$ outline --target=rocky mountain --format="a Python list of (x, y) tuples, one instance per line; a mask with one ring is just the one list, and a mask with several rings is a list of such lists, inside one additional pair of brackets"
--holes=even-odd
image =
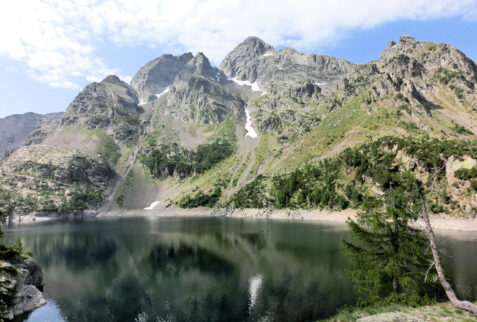
[(138, 133), (140, 126), (138, 116), (143, 112), (142, 108), (138, 106), (139, 101), (135, 90), (116, 76), (110, 75), (99, 83), (93, 83), (89, 85), (81, 92), (77, 96), (70, 105), (61, 120), (61, 126), (64, 128), (74, 125), (84, 128), (91, 129), (107, 129), (107, 133), (116, 140), (126, 142), (132, 139)]
[(193, 57), (192, 53), (186, 53), (178, 57), (168, 54), (160, 56), (142, 67), (133, 78), (130, 85), (137, 91), (139, 97), (141, 98), (143, 102), (147, 102), (151, 96), (162, 93), (165, 89), (173, 83), (175, 78), (179, 72)]
[(276, 50), (270, 45), (255, 37), (249, 37), (225, 57), (220, 67), (228, 76), (239, 81), (245, 81), (255, 84), (260, 88), (273, 93), (283, 87), (305, 83), (310, 83), (319, 86), (331, 85), (341, 79), (347, 74), (354, 70), (354, 64), (342, 59), (337, 59), (329, 56), (310, 54), (302, 54), (292, 48), (285, 48), (280, 50)]
[(3, 155), (7, 151), (12, 151), (24, 144), (29, 134), (35, 129), (39, 122), (49, 122), (58, 120), (62, 117), (63, 113), (52, 113), (43, 115), (29, 112), (29, 113), (11, 115), (4, 118), (0, 118), (0, 155)]
[[(377, 174), (375, 166), (391, 172), (397, 169), (410, 171), (422, 181), (440, 166), (447, 171), (439, 180), (441, 197), (434, 200), (433, 210), (469, 214), (477, 213), (477, 152), (475, 148), (477, 129), (477, 68), (475, 63), (451, 45), (421, 42), (404, 35), (397, 43), (390, 42), (378, 60), (359, 65), (324, 55), (303, 54), (291, 48), (277, 50), (257, 37), (249, 37), (226, 56), (219, 68), (212, 66), (204, 54), (164, 55), (142, 66), (129, 85), (113, 75), (89, 85), (75, 98), (59, 122), (42, 121), (30, 135), (25, 145), (0, 164), (0, 197), (12, 212), (98, 208), (102, 211), (119, 208), (143, 208), (153, 203), (158, 207), (177, 205), (183, 207), (326, 207), (330, 208), (359, 207), (359, 196), (379, 194), (387, 179)], [(370, 161), (361, 164), (354, 159)], [(297, 181), (304, 182), (305, 186), (296, 185)]]

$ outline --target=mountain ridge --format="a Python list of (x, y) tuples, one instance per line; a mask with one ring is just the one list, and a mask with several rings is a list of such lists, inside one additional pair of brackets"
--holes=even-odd
[[(402, 36), (398, 42), (390, 42), (377, 60), (362, 64), (355, 64), (328, 56), (301, 53), (291, 48), (276, 50), (258, 37), (248, 37), (225, 57), (219, 68), (212, 66), (204, 54), (162, 55), (143, 66), (128, 85), (115, 76), (109, 76), (100, 82), (87, 85), (72, 102), (59, 124), (41, 124), (31, 135), (27, 146), (19, 150), (3, 162), (0, 172), (4, 177), (0, 191), (4, 198), (17, 188), (22, 199), (12, 208), (16, 211), (33, 211), (37, 209), (67, 209), (73, 205), (89, 208), (102, 206), (102, 210), (143, 208), (158, 200), (160, 206), (224, 206), (258, 179), (271, 188), (273, 176), (285, 176), (293, 171), (339, 155), (348, 148), (365, 143), (368, 137), (378, 138), (386, 136), (413, 137), (417, 140), (427, 136), (440, 140), (450, 139), (474, 142), (477, 131), (477, 68), (475, 63), (452, 45), (420, 42), (409, 36)], [(449, 174), (449, 183), (442, 183), (457, 203), (443, 207), (448, 211), (473, 212), (477, 207), (472, 178), (461, 179)], [(452, 173), (462, 168), (471, 169), (477, 157), (471, 149), (471, 155), (461, 155), (459, 150), (438, 162), (448, 163)], [(66, 172), (71, 179), (40, 178), (27, 169), (48, 168), (50, 164), (56, 165), (46, 173)], [(399, 164), (412, 161), (416, 168), (405, 168), (419, 175), (421, 159), (401, 153), (396, 159)], [(46, 197), (25, 201), (27, 193), (33, 196), (41, 185), (50, 187)], [(372, 177), (364, 186), (372, 196), (380, 189)], [(266, 189), (259, 192), (273, 205), (277, 205), (273, 192)], [(30, 166), (40, 152), (44, 150), (43, 165)], [(257, 137), (247, 136), (251, 128), (257, 132)], [(59, 165), (53, 161), (62, 154)], [(384, 146), (376, 148), (385, 154)]]

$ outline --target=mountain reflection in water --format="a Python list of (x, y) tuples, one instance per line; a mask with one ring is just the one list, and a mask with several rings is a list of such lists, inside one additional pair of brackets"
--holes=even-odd
[(55, 304), (33, 313), (30, 320), (38, 320), (37, 316), (59, 316), (68, 321), (311, 321), (332, 315), (344, 305), (356, 303), (356, 295), (345, 273), (345, 260), (340, 252), (341, 239), (348, 233), (335, 227), (312, 224), (216, 218), (135, 218), (15, 227), (6, 230), (6, 237), (10, 242), (19, 236), (33, 252), (34, 257), (44, 269), (45, 293)]

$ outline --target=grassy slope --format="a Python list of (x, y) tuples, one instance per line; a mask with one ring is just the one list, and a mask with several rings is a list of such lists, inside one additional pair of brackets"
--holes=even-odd
[(438, 304), (415, 308), (395, 305), (378, 307), (371, 307), (362, 309), (348, 310), (344, 310), (333, 317), (322, 321), (335, 322), (340, 322), (355, 321), (361, 318), (364, 321), (443, 321), (453, 321), (468, 322), (476, 320), (475, 316), (465, 311), (455, 308), (449, 303), (440, 303)]

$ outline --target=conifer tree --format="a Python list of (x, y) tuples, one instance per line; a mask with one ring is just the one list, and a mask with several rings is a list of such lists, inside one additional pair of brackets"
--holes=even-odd
[(360, 303), (366, 305), (391, 303), (418, 304), (428, 301), (429, 297), (436, 290), (435, 285), (429, 282), (433, 279), (425, 279), (427, 270), (432, 260), (427, 245), (427, 240), (421, 231), (411, 226), (411, 222), (417, 219), (420, 205), (419, 196), (414, 193), (415, 180), (410, 173), (397, 173), (392, 175), (382, 196), (369, 198), (364, 202), (363, 209), (358, 215), (356, 221), (349, 219), (347, 223), (351, 231), (351, 241), (344, 241), (345, 251), (350, 260), (351, 267), (349, 274), (359, 290), (364, 296)]

